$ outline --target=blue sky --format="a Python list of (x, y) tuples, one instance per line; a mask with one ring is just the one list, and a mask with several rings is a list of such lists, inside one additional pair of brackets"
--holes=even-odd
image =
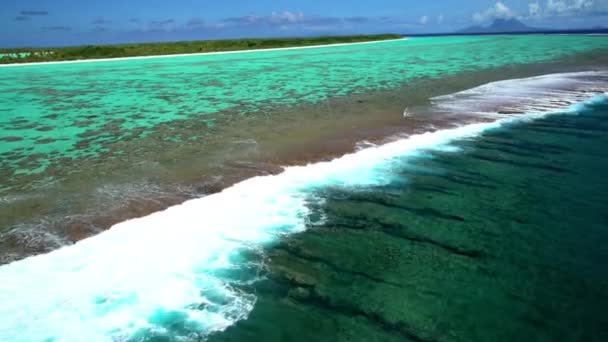
[(295, 1), (291, 0), (266, 0), (246, 1), (226, 0), (216, 1), (194, 0), (108, 0), (104, 1), (50, 0), (1, 0), (0, 5), (0, 47), (29, 46), (43, 46), (158, 41), (253, 37), (372, 33), (406, 33), (447, 32), (479, 24), (486, 24), (497, 18), (517, 18), (532, 26), (547, 28), (578, 28), (608, 25), (608, 0), (435, 0), (431, 1), (409, 0), (342, 1), (320, 0)]

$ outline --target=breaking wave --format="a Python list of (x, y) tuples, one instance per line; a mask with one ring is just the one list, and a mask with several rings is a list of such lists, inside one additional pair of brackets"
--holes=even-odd
[[(423, 156), (428, 151), (454, 151), (451, 141), (471, 138), (509, 123), (538, 118), (553, 113), (575, 113), (596, 102), (606, 100), (606, 82), (597, 82), (594, 78), (606, 79), (600, 72), (552, 75), (528, 79), (497, 82), (460, 93), (434, 99), (435, 106), (452, 111), (476, 107), (482, 117), (496, 116), (493, 120), (409, 136), (383, 145), (369, 145), (358, 151), (330, 161), (286, 168), (279, 174), (248, 179), (213, 195), (191, 200), (147, 216), (122, 222), (97, 235), (54, 251), (0, 266), (0, 341), (86, 341), (141, 340), (150, 335), (165, 336), (175, 340), (189, 340), (222, 330), (239, 320), (246, 318), (255, 305), (256, 297), (240, 288), (259, 279), (264, 266), (263, 247), (285, 235), (303, 231), (311, 223), (308, 202), (323, 200), (317, 197), (318, 190), (328, 187), (366, 187), (391, 183), (393, 172), (413, 157)], [(513, 109), (512, 113), (483, 110), (478, 104), (503, 101)], [(548, 95), (561, 87), (565, 90), (554, 97)], [(577, 101), (591, 99), (583, 104)]]

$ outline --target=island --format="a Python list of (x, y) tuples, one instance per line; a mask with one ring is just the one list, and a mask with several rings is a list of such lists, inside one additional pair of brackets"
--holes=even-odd
[(249, 50), (326, 45), (397, 39), (403, 36), (396, 34), (377, 34), (375, 35), (331, 36), (289, 38), (264, 38), (194, 41), (141, 43), (110, 45), (93, 45), (49, 48), (20, 48), (0, 49), (0, 64), (46, 62), (82, 60), (94, 59), (117, 58), (145, 56), (168, 55)]

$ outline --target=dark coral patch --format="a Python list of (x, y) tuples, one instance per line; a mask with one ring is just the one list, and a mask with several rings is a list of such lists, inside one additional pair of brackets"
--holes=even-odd
[(10, 142), (14, 142), (23, 140), (23, 138), (22, 137), (14, 136), (8, 136), (6, 137), (0, 137), (0, 141)]
[(48, 138), (44, 138), (46, 139), (40, 139), (35, 141), (36, 144), (46, 144), (51, 143), (56, 141), (56, 139)]
[(36, 128), (37, 131), (51, 131), (55, 129), (51, 126), (41, 126)]

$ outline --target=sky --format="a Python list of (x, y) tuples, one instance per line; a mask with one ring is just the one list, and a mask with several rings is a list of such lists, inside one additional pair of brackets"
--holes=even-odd
[(544, 28), (588, 28), (596, 26), (608, 26), (608, 0), (434, 0), (430, 1), (410, 0), (352, 0), (348, 1), (336, 0), (264, 0), (248, 1), (224, 0), (218, 1), (190, 0), (0, 0), (0, 47), (55, 46), (160, 41), (195, 40), (252, 37), (271, 37), (387, 33), (428, 33), (449, 32), (475, 25), (486, 25), (498, 18), (516, 18), (530, 26)]

